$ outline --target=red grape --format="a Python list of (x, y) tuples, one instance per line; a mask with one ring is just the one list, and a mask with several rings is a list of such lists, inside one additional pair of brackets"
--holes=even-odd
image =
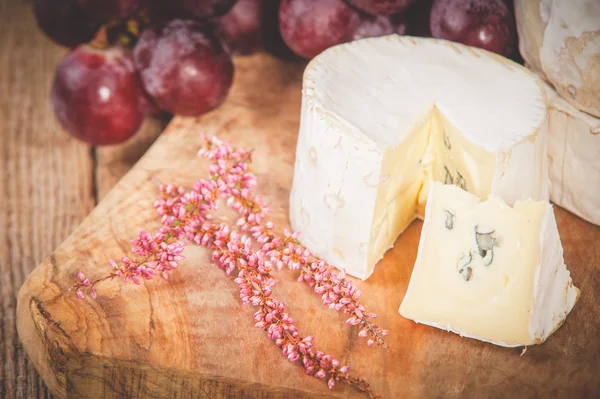
[(134, 49), (134, 59), (145, 89), (160, 109), (174, 114), (191, 116), (205, 113), (215, 108), (224, 101), (229, 91), (233, 77), (233, 66), (230, 54), (226, 51), (218, 37), (197, 22), (189, 20), (174, 20), (162, 28), (155, 27), (146, 29), (140, 37)]
[(192, 16), (202, 19), (206, 19), (223, 15), (229, 11), (233, 7), (237, 0), (172, 0), (172, 5), (182, 11), (185, 11), (192, 14)]
[(238, 0), (234, 7), (226, 14), (217, 21), (217, 31), (223, 39), (232, 53), (237, 54), (249, 54), (256, 50), (261, 46), (262, 40), (262, 29), (261, 25), (262, 19), (262, 0)]
[(347, 3), (365, 13), (372, 15), (390, 15), (399, 13), (403, 11), (411, 4), (415, 2), (415, 0), (346, 0)]
[(341, 0), (283, 0), (280, 5), (279, 16), (279, 23), (281, 34), (286, 44), (299, 56), (309, 59), (314, 57), (327, 48), (352, 40), (353, 34), (360, 21), (360, 14)]
[(85, 10), (90, 17), (102, 22), (117, 19), (121, 19), (130, 16), (141, 8), (146, 2), (143, 0), (76, 0), (81, 7)]
[(401, 14), (392, 17), (378, 16), (377, 17), (367, 16), (362, 17), (360, 22), (353, 35), (353, 40), (364, 38), (385, 36), (391, 34), (398, 34), (402, 35), (406, 33), (407, 29), (407, 25), (402, 15)]
[(99, 27), (98, 23), (90, 19), (81, 8), (74, 0), (35, 0), (33, 4), (33, 11), (39, 28), (51, 39), (57, 43), (64, 46), (71, 47), (90, 41), (95, 35)]
[(516, 44), (516, 31), (514, 17), (503, 0), (435, 0), (431, 11), (430, 24), (433, 37), (445, 39), (481, 48), (506, 56), (511, 54)]
[(58, 67), (51, 91), (52, 105), (56, 116), (63, 128), (76, 137), (91, 144), (98, 145), (116, 144), (124, 141), (135, 133), (144, 119), (143, 96), (141, 85), (130, 54), (121, 48), (97, 49), (89, 45), (81, 45), (68, 54)]

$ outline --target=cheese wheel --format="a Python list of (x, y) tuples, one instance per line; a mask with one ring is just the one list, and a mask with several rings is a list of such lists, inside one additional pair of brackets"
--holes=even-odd
[(567, 102), (551, 86), (545, 85), (548, 98), (549, 161), (550, 167), (549, 174), (551, 181), (551, 200), (556, 204), (566, 209), (593, 224), (600, 225), (600, 119), (580, 111)]
[(542, 13), (547, 14), (549, 10), (543, 12), (541, 7), (548, 5), (546, 0), (543, 4), (541, 0), (515, 0), (515, 13), (518, 37), (519, 50), (525, 62), (526, 66), (543, 78), (547, 79), (543, 70), (540, 59), (540, 49), (542, 46), (547, 22), (542, 17)]
[(519, 45), (520, 51), (528, 66), (550, 82), (563, 97), (577, 108), (600, 118), (600, 0), (515, 0), (515, 12), (519, 37)]
[(393, 36), (360, 40), (330, 48), (318, 56), (308, 65), (304, 74), (301, 119), (290, 204), (291, 227), (302, 232), (301, 240), (314, 253), (354, 276), (365, 279), (373, 272), (374, 266), (414, 218), (423, 215), (430, 180), (448, 181), (483, 198), (495, 193), (509, 203), (522, 199), (548, 200), (549, 194), (545, 95), (536, 77), (526, 69), (504, 58), (483, 50), (441, 40)]

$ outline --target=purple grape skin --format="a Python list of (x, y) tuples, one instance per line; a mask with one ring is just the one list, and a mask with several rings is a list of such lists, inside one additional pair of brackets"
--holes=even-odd
[(488, 50), (507, 57), (511, 55), (516, 45), (516, 30), (514, 16), (503, 0), (435, 0), (430, 14), (430, 26), (433, 37), (454, 41)]
[(281, 34), (285, 42), (297, 55), (309, 59), (313, 58), (327, 48), (352, 40), (353, 34), (360, 21), (360, 14), (341, 0), (282, 0), (279, 12), (279, 24)]
[(238, 0), (232, 9), (226, 14), (218, 19), (216, 23), (216, 28), (217, 32), (227, 45), (232, 54), (250, 54), (260, 48), (262, 41), (262, 4), (264, 0)]
[(73, 0), (35, 0), (33, 4), (33, 12), (39, 28), (52, 40), (58, 44), (68, 47), (73, 47), (91, 40), (95, 35), (99, 28), (99, 24), (88, 17), (78, 4)]
[(145, 91), (149, 94), (160, 109), (177, 115), (194, 116), (201, 115), (217, 107), (226, 99), (233, 80), (233, 65), (231, 56), (226, 50), (217, 36), (197, 22), (189, 20), (173, 20), (162, 28), (153, 27), (145, 30), (140, 37), (133, 52), (136, 67), (139, 72)]
[(402, 12), (406, 9), (417, 0), (346, 0), (347, 3), (365, 13), (371, 15), (377, 15), (388, 16)]
[(381, 16), (375, 17), (367, 16), (363, 16), (353, 35), (353, 40), (374, 37), (379, 37), (392, 34), (405, 35), (408, 26), (402, 17), (402, 15), (399, 15), (392, 18)]
[(147, 1), (143, 0), (76, 0), (83, 10), (93, 19), (103, 22), (125, 18), (131, 15), (146, 5)]
[(81, 45), (66, 55), (58, 66), (51, 90), (51, 101), (54, 112), (59, 122), (64, 129), (77, 138), (93, 145), (107, 145), (120, 143), (128, 139), (137, 131), (145, 116), (142, 88), (130, 54), (121, 48), (97, 49), (89, 45)]
[(234, 6), (237, 0), (172, 0), (172, 5), (179, 10), (188, 12), (193, 16), (200, 19), (207, 19), (224, 15)]

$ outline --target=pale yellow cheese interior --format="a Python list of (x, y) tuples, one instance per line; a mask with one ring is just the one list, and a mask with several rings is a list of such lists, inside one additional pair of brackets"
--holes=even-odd
[[(531, 200), (516, 203), (513, 209), (496, 196), (492, 196), (485, 202), (479, 203), (478, 199), (460, 190), (449, 190), (442, 188), (430, 197), (431, 203), (428, 207), (428, 221), (424, 228), (418, 256), (408, 291), (400, 309), (403, 316), (422, 323), (457, 332), (462, 335), (509, 346), (535, 344), (529, 329), (534, 303), (534, 280), (541, 256), (540, 234), (548, 204)], [(475, 232), (476, 227), (480, 231), (492, 231), (495, 240), (492, 261), (488, 265), (478, 253)], [(471, 269), (468, 279), (459, 269), (470, 252), (473, 258), (468, 265)], [(446, 225), (448, 218), (446, 210), (454, 215), (451, 230)]]
[(482, 198), (486, 198), (491, 191), (494, 169), (496, 160), (493, 154), (465, 139), (461, 133), (445, 119), (435, 105), (424, 119), (415, 123), (415, 128), (400, 145), (387, 151), (384, 156), (373, 221), (369, 249), (369, 265), (374, 265), (394, 243), (398, 235), (402, 233), (415, 218), (423, 216), (431, 180), (454, 184)]

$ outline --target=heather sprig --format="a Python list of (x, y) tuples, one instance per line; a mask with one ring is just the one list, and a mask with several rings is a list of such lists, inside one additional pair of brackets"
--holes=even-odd
[[(329, 308), (348, 314), (347, 324), (359, 326), (359, 336), (367, 338), (367, 345), (387, 346), (384, 339), (388, 332), (370, 322), (377, 315), (366, 311), (359, 301), (361, 293), (346, 277), (345, 271), (338, 272), (333, 266), (311, 254), (298, 240), (299, 233), (286, 231), (281, 238), (273, 232), (274, 224), (266, 219), (270, 210), (260, 195), (254, 195), (253, 190), (256, 185), (256, 176), (249, 171), (251, 152), (237, 149), (215, 138), (210, 139), (203, 137), (204, 143), (198, 154), (210, 160), (209, 179), (199, 179), (190, 190), (162, 183), (159, 187), (160, 194), (153, 206), (161, 216), (162, 226), (159, 233), (154, 236), (142, 231), (137, 240), (132, 241), (135, 258), (122, 257), (119, 262), (109, 260), (112, 270), (110, 274), (91, 282), (82, 272), (78, 273), (79, 282), (73, 286), (79, 298), (84, 299), (84, 290), (88, 290), (91, 297), (96, 298), (96, 285), (103, 281), (118, 278), (140, 284), (141, 278), (149, 280), (158, 274), (168, 280), (170, 270), (178, 269), (186, 239), (213, 251), (212, 260), (229, 275), (236, 274), (235, 282), (240, 286), (240, 299), (245, 304), (250, 304), (258, 308), (255, 314), (256, 327), (263, 328), (290, 361), (302, 361), (307, 374), (327, 380), (330, 388), (337, 382), (347, 383), (372, 397), (376, 396), (364, 380), (350, 376), (347, 368), (331, 357), (313, 349), (312, 337), (301, 337), (294, 322), (286, 312), (284, 304), (271, 297), (275, 280), (271, 273), (273, 264), (279, 270), (285, 265), (292, 270), (299, 271), (298, 281), (307, 283)], [(225, 199), (227, 205), (238, 212), (240, 216), (235, 225), (245, 235), (241, 235), (227, 224), (215, 224), (210, 213), (218, 209), (220, 199)], [(253, 242), (257, 242), (258, 250), (253, 249)]]
[[(203, 137), (203, 145), (198, 154), (210, 160), (209, 179), (200, 179), (195, 183), (190, 191), (171, 185), (159, 185), (161, 194), (153, 206), (162, 217), (162, 233), (178, 240), (188, 239), (199, 245), (208, 244), (198, 238), (198, 227), (212, 219), (210, 212), (218, 209), (219, 198), (224, 198), (229, 206), (241, 215), (236, 224), (242, 232), (249, 232), (261, 246), (261, 250), (280, 270), (284, 264), (291, 270), (299, 271), (298, 281), (307, 283), (321, 298), (324, 305), (339, 312), (343, 311), (349, 317), (345, 322), (359, 327), (359, 336), (367, 338), (367, 344), (387, 347), (384, 337), (388, 335), (388, 331), (372, 323), (375, 313), (367, 312), (359, 300), (361, 293), (346, 277), (345, 271), (338, 272), (335, 267), (316, 257), (298, 241), (299, 232), (284, 231), (284, 239), (273, 233), (274, 224), (265, 219), (270, 210), (260, 195), (253, 195), (253, 189), (256, 185), (256, 176), (248, 171), (251, 160), (251, 152), (237, 149), (215, 137), (211, 139)], [(152, 279), (153, 275), (142, 261), (128, 263), (128, 258), (123, 258), (117, 270), (131, 270), (136, 278), (133, 282), (139, 282), (140, 275), (147, 279)], [(107, 276), (92, 283), (90, 294), (94, 297), (96, 292), (93, 286), (98, 282), (120, 276), (120, 274)], [(85, 279), (76, 287), (79, 297), (83, 295), (82, 288), (88, 288), (89, 280)], [(109, 261), (115, 270), (115, 261)], [(130, 278), (125, 274), (124, 282)], [(162, 274), (165, 279), (167, 275), (163, 270)]]
[(131, 241), (133, 245), (131, 251), (138, 256), (133, 258), (123, 256), (118, 263), (110, 258), (109, 263), (112, 269), (108, 275), (92, 281), (85, 277), (83, 272), (78, 272), (79, 282), (73, 286), (78, 297), (84, 299), (84, 290), (87, 290), (92, 298), (96, 299), (96, 285), (103, 281), (121, 277), (124, 282), (132, 281), (139, 286), (141, 279), (149, 280), (159, 274), (168, 281), (170, 271), (177, 269), (180, 261), (184, 259), (181, 254), (185, 246), (184, 242), (177, 239), (171, 235), (168, 228), (163, 227), (155, 236), (144, 231), (140, 232), (138, 239)]
[(272, 297), (272, 289), (276, 283), (271, 274), (271, 262), (262, 250), (254, 251), (252, 247), (252, 239), (248, 236), (239, 234), (235, 231), (230, 231), (229, 226), (225, 224), (217, 225), (204, 224), (198, 233), (203, 237), (199, 240), (209, 248), (213, 250), (212, 259), (228, 276), (237, 271), (237, 277), (233, 280), (239, 285), (241, 302), (258, 308), (254, 315), (256, 323), (255, 327), (260, 328), (266, 331), (270, 340), (274, 341), (290, 362), (301, 361), (307, 374), (318, 378), (327, 380), (327, 384), (330, 389), (338, 382), (344, 382), (373, 398), (377, 397), (365, 380), (348, 375), (349, 369), (331, 356), (315, 350), (313, 344), (313, 336), (302, 337), (294, 321), (287, 313), (284, 304)]

